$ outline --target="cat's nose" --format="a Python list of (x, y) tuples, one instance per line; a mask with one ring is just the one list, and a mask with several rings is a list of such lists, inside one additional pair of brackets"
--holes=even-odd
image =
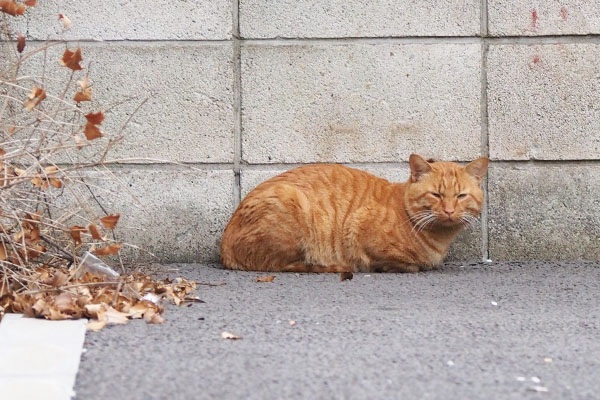
[(447, 216), (450, 217), (454, 214), (455, 210), (451, 208), (445, 208), (444, 211)]

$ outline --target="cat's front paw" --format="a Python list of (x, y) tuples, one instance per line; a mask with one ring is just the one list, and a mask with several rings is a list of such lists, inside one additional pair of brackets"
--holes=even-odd
[(401, 263), (394, 263), (387, 262), (383, 263), (378, 263), (372, 266), (374, 272), (395, 273), (416, 273), (420, 270), (418, 265)]

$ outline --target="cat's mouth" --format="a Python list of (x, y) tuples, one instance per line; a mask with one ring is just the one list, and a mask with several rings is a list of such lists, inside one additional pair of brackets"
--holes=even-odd
[(438, 224), (446, 227), (450, 227), (458, 225), (461, 223), (460, 218), (456, 215), (450, 215), (452, 216), (445, 215), (441, 215), (437, 217), (437, 222)]

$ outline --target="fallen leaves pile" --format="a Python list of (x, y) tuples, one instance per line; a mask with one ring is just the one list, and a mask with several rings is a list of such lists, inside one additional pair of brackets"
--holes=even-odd
[(83, 265), (71, 270), (64, 268), (39, 267), (29, 275), (30, 282), (23, 286), (14, 282), (10, 285), (5, 284), (5, 277), (0, 276), (3, 282), (0, 286), (0, 321), (6, 312), (22, 313), (26, 316), (54, 320), (89, 318), (88, 329), (97, 330), (111, 324), (125, 324), (131, 319), (143, 319), (147, 322), (155, 324), (164, 322), (162, 315), (165, 302), (180, 305), (201, 300), (189, 295), (196, 287), (196, 283), (180, 278), (173, 280), (153, 280), (150, 276), (138, 273), (121, 276), (114, 278), (91, 272)]

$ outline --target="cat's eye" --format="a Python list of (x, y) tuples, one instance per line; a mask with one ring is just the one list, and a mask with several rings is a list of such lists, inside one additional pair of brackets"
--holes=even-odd
[(438, 198), (441, 198), (442, 197), (440, 193), (432, 192), (431, 193), (432, 195)]
[(457, 196), (458, 200), (459, 199), (463, 198), (467, 196), (467, 194), (463, 193), (459, 194)]

